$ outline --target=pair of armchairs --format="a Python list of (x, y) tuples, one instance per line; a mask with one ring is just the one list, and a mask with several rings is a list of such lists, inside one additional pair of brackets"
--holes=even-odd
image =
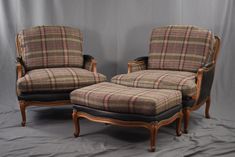
[(107, 79), (104, 75), (97, 73), (95, 60), (91, 55), (82, 55), (83, 49), (82, 45), (83, 41), (82, 35), (79, 29), (61, 26), (39, 26), (27, 29), (26, 29), (17, 34), (16, 41), (16, 45), (18, 54), (17, 61), (17, 92), (22, 118), (22, 126), (25, 126), (26, 120), (26, 107), (31, 106), (53, 106), (66, 105), (70, 104), (70, 92), (76, 89), (104, 81)]
[(167, 26), (153, 29), (150, 42), (150, 51), (148, 56), (141, 57), (137, 58), (133, 61), (128, 62), (128, 74), (124, 74), (118, 75), (112, 78), (112, 82), (118, 84), (132, 87), (145, 88), (167, 89), (180, 90), (183, 96), (182, 100), (184, 120), (184, 132), (187, 133), (188, 129), (190, 113), (199, 108), (206, 103), (205, 114), (205, 118), (210, 118), (209, 112), (211, 100), (210, 93), (214, 76), (216, 62), (220, 47), (220, 41), (219, 37), (213, 35), (213, 33), (209, 30), (193, 26), (177, 25)]
[[(111, 81), (114, 83), (127, 86), (143, 88), (153, 88), (179, 90), (182, 92), (183, 98), (184, 126), (184, 132), (187, 132), (189, 121), (190, 112), (196, 110), (206, 102), (205, 116), (209, 119), (210, 97), (210, 92), (212, 85), (214, 75), (215, 67), (220, 45), (220, 39), (209, 31), (205, 29), (193, 26), (184, 26), (175, 25), (157, 28), (152, 31), (149, 56), (138, 58), (128, 63), (128, 74), (123, 74), (113, 77)], [(95, 59), (91, 56), (82, 54), (82, 36), (80, 30), (75, 28), (60, 26), (39, 26), (21, 31), (17, 36), (16, 41), (16, 46), (18, 51), (17, 66), (17, 91), (22, 117), (22, 126), (25, 126), (26, 119), (25, 110), (27, 106), (49, 106), (70, 104), (69, 96), (70, 92), (76, 89), (98, 83), (106, 80), (105, 76), (96, 72), (96, 64)]]

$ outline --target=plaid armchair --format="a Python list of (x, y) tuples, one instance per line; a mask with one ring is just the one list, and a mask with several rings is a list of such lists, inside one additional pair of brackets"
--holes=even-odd
[(62, 26), (39, 26), (27, 29), (26, 29), (17, 34), (16, 41), (16, 45), (18, 54), (17, 61), (17, 94), (19, 101), (22, 118), (22, 126), (25, 126), (26, 120), (26, 116), (25, 111), (26, 107), (35, 105), (36, 106), (53, 106), (70, 104), (69, 96), (71, 91), (75, 89), (94, 84), (105, 81), (107, 79), (104, 75), (97, 73), (95, 60), (91, 55), (82, 55), (82, 44), (83, 42), (82, 35), (79, 29)]
[(215, 65), (219, 50), (220, 44), (220, 39), (209, 31), (205, 29), (193, 26), (170, 25), (172, 26), (167, 26), (153, 29), (151, 36), (149, 56), (141, 57), (138, 58), (133, 61), (128, 62), (128, 74), (124, 74), (118, 75), (112, 78), (112, 82), (123, 85), (128, 86), (144, 88), (155, 88), (164, 89), (181, 90), (183, 97), (184, 127), (184, 132), (187, 132), (189, 120), (190, 112), (196, 110), (206, 102), (205, 116), (209, 119), (210, 95), (215, 69)]

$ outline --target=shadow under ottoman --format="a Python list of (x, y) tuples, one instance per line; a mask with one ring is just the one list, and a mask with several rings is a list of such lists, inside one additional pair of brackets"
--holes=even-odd
[(106, 82), (97, 84), (93, 85), (79, 89), (73, 91), (70, 95), (71, 102), (74, 104), (73, 109), (73, 118), (75, 130), (74, 136), (78, 137), (80, 132), (79, 119), (81, 117), (88, 119), (92, 121), (110, 124), (127, 127), (143, 127), (149, 129), (150, 133), (150, 151), (155, 151), (155, 147), (156, 135), (160, 127), (171, 123), (177, 119), (176, 135), (181, 136), (182, 107), (181, 103), (182, 99), (181, 92), (176, 90), (154, 89), (137, 88), (129, 87), (124, 86)]

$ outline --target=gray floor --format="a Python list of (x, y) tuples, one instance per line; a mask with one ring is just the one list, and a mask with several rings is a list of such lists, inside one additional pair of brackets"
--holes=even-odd
[(19, 111), (14, 111), (0, 114), (0, 157), (18, 156), (48, 156), (53, 157), (57, 156), (62, 157), (70, 157), (77, 156), (81, 157), (102, 156), (110, 157), (127, 156), (149, 157), (156, 156), (166, 157), (187, 156), (220, 156), (235, 157), (235, 121), (218, 120), (214, 118), (210, 119), (205, 119), (201, 113), (193, 113), (191, 117), (189, 134), (184, 134), (180, 137), (176, 137), (174, 128), (175, 124), (160, 129), (157, 138), (157, 147), (156, 152), (152, 153), (147, 151), (149, 144), (149, 135), (148, 131), (144, 129), (128, 128), (119, 127), (91, 122), (84, 119), (81, 120), (81, 135), (78, 139), (73, 137), (73, 127), (71, 117), (71, 108), (32, 108), (27, 112), (28, 118), (27, 127), (20, 127), (20, 115)]

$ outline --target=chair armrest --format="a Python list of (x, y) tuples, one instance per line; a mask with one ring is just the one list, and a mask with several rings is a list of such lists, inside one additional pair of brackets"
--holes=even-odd
[(207, 66), (203, 66), (205, 67), (199, 69), (197, 73), (197, 88), (196, 101), (197, 103), (195, 104), (200, 104), (207, 99), (210, 95), (211, 90), (213, 82), (214, 77), (215, 65), (215, 64), (211, 63), (213, 64), (208, 64)]
[(134, 59), (136, 60), (130, 61), (128, 63), (128, 73), (135, 72), (135, 71), (146, 70), (147, 68), (148, 57), (140, 57), (138, 58)]
[(84, 59), (83, 68), (92, 72), (98, 73), (97, 72), (97, 63), (95, 59), (93, 59), (95, 58), (89, 55), (83, 55)]
[[(17, 57), (16, 60), (16, 78), (17, 76), (16, 80), (17, 80), (24, 76), (26, 71), (25, 68), (23, 61), (21, 57)], [(21, 93), (17, 86), (16, 87), (16, 93), (18, 97)]]
[(21, 57), (17, 57), (16, 60), (16, 65), (17, 79), (18, 79), (24, 76), (26, 71), (25, 72), (25, 67)]

